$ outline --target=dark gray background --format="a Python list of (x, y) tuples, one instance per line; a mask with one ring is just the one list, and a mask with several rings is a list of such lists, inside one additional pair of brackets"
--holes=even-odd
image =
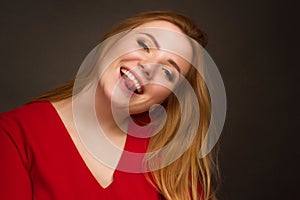
[(299, 113), (296, 109), (298, 102), (299, 84), (295, 83), (299, 65), (294, 59), (299, 51), (296, 47), (296, 38), (294, 33), (296, 25), (295, 13), (291, 10), (297, 5), (288, 2), (280, 3), (269, 1), (248, 0), (244, 1), (182, 1), (176, 0), (160, 1), (156, 0), (150, 1), (83, 1), (79, 3), (69, 0), (19, 1), (1, 2), (0, 10), (1, 30), (0, 36), (1, 48), (0, 88), (1, 86), (0, 113), (21, 105), (36, 96), (70, 79), (74, 76), (82, 61), (92, 48), (97, 45), (102, 35), (114, 24), (132, 15), (142, 11), (157, 10), (174, 10), (190, 16), (208, 33), (209, 39), (207, 49), (219, 68), (225, 84), (228, 101), (228, 109), (226, 122), (221, 139), (221, 150), (220, 161), (222, 176), (222, 183), (219, 193), (220, 199), (230, 200), (279, 199), (297, 199), (297, 195), (299, 172), (298, 160), (300, 154), (297, 148)]

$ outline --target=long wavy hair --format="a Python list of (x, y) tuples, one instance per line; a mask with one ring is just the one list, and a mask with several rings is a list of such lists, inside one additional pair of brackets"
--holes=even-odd
[[(170, 95), (163, 104), (166, 110), (167, 116), (166, 122), (161, 131), (150, 139), (147, 152), (152, 152), (165, 146), (172, 140), (177, 132), (182, 117), (184, 116), (183, 123), (189, 124), (187, 131), (196, 131), (196, 135), (190, 147), (177, 159), (169, 165), (161, 169), (156, 170), (146, 174), (147, 178), (157, 189), (165, 199), (172, 200), (196, 200), (200, 199), (211, 200), (216, 200), (216, 184), (219, 179), (219, 175), (217, 159), (217, 146), (207, 155), (203, 158), (199, 158), (199, 152), (203, 141), (207, 133), (211, 117), (211, 103), (209, 93), (206, 84), (204, 80), (194, 67), (191, 67), (186, 77), (193, 89), (198, 100), (198, 105), (201, 111), (199, 121), (193, 117), (193, 107), (189, 106), (184, 106), (185, 114), (182, 114), (179, 103), (174, 94)], [(207, 43), (207, 37), (205, 33), (197, 27), (195, 23), (188, 17), (171, 11), (152, 11), (138, 14), (123, 21), (115, 26), (102, 38), (101, 42), (119, 33), (133, 29), (145, 23), (158, 20), (163, 20), (172, 23), (180, 28), (182, 32), (199, 43), (203, 48)], [(75, 79), (74, 79), (33, 99), (32, 101), (49, 101), (54, 102), (69, 98), (74, 94), (73, 88)], [(173, 148), (180, 148), (180, 144), (175, 143)], [(187, 95), (182, 95), (186, 98), (185, 102), (190, 102)], [(88, 82), (89, 77), (85, 77)]]

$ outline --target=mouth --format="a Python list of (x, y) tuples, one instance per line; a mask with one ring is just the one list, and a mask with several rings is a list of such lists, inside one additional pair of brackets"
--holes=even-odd
[(120, 69), (121, 78), (124, 84), (128, 90), (136, 94), (143, 94), (144, 91), (142, 82), (139, 79), (135, 74), (135, 73), (131, 71), (125, 67), (122, 66)]

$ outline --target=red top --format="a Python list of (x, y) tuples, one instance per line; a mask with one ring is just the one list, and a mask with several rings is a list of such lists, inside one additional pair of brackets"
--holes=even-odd
[[(11, 199), (24, 200), (33, 199), (66, 200), (70, 199), (75, 200), (89, 199), (106, 200), (156, 200), (160, 199), (159, 194), (146, 179), (143, 173), (126, 173), (121, 171), (115, 170), (114, 177), (114, 181), (105, 189), (100, 185), (91, 173), (77, 150), (70, 136), (55, 109), (49, 102), (39, 102), (28, 104), (9, 112), (0, 115), (0, 199)], [(147, 140), (127, 135), (125, 150), (141, 152), (146, 152)]]

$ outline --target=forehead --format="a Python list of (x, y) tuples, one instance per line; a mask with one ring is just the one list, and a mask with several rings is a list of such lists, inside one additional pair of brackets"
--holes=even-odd
[(181, 29), (177, 26), (174, 24), (167, 21), (161, 20), (157, 20), (149, 22), (143, 24), (138, 27), (141, 28), (146, 28), (144, 27), (153, 28), (161, 28), (169, 30), (178, 32), (179, 33), (183, 33)]

